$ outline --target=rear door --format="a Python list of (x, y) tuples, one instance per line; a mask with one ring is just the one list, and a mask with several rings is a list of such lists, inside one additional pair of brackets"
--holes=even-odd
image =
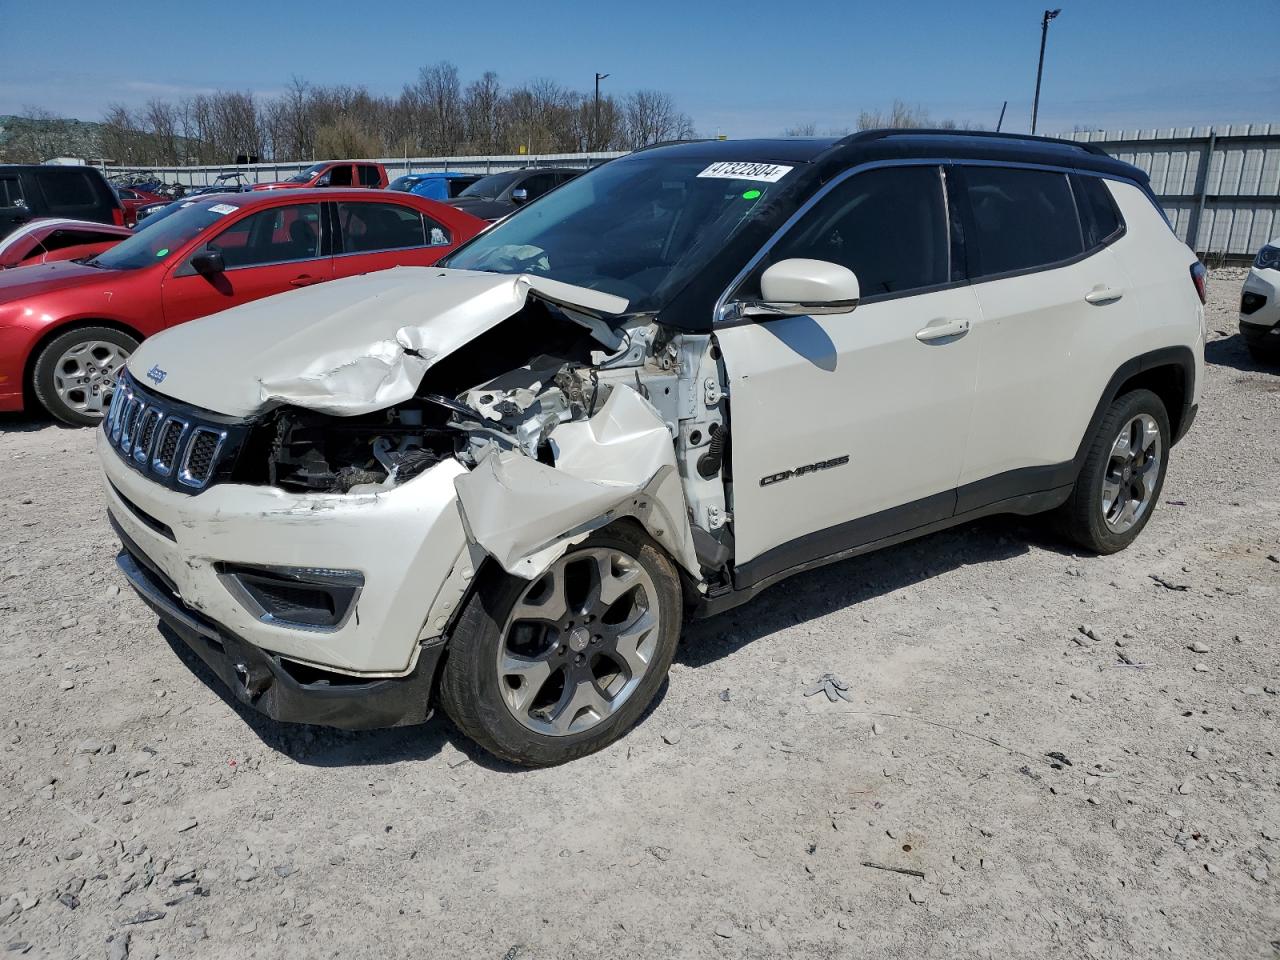
[[(927, 165), (869, 170), (838, 183), (790, 228), (733, 298), (759, 296), (759, 273), (782, 258), (809, 258), (841, 264), (855, 271), (861, 286), (861, 301), (851, 313), (734, 321), (716, 329), (729, 383), (734, 532), (740, 581), (745, 586), (785, 569), (951, 516), (967, 437), (978, 359), (976, 344), (963, 331), (977, 319), (977, 302), (951, 249), (960, 240), (950, 224), (940, 168)], [(954, 335), (934, 336), (941, 329), (955, 329)]]
[(387, 200), (341, 201), (336, 204), (337, 220), (339, 225), (337, 254), (334, 259), (334, 276), (343, 277), (371, 272), (399, 265), (416, 266), (430, 266), (451, 248), (454, 238), (446, 225), (420, 212), (416, 207)]
[(1100, 231), (1078, 213), (1088, 198), (1076, 196), (1071, 174), (1041, 169), (965, 165), (956, 168), (961, 198), (967, 202), (971, 272), (982, 316), (972, 335), (981, 352), (971, 437), (962, 476), (958, 507), (961, 512), (990, 502), (1064, 486), (1074, 479), (1073, 459), (1097, 403), (1116, 366), (1106, 361), (1138, 328), (1134, 312), (1137, 307), (1125, 271), (1108, 246), (1116, 232), (1115, 221)]
[[(176, 324), (270, 295), (332, 279), (334, 259), (325, 251), (320, 202), (283, 204), (256, 210), (219, 229), (208, 241), (175, 263), (163, 282), (163, 301), (166, 326)], [(190, 263), (193, 253), (206, 249), (221, 252), (226, 268), (223, 273), (208, 277), (197, 273)]]

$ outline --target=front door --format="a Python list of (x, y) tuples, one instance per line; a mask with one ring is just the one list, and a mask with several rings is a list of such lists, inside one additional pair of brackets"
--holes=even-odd
[[(716, 331), (728, 377), (732, 468), (732, 517), (739, 585), (748, 585), (782, 570), (951, 516), (969, 428), (977, 365), (977, 349), (965, 332), (977, 317), (977, 302), (960, 269), (952, 274), (952, 235), (941, 172), (936, 166), (905, 166), (864, 171), (836, 185), (782, 237), (734, 297), (758, 297), (760, 271), (788, 257), (837, 262), (855, 271), (861, 286), (861, 303), (848, 314), (731, 322)], [(940, 328), (959, 332), (936, 337)]]
[[(163, 282), (162, 300), (166, 325), (174, 325), (270, 295), (328, 280), (333, 276), (333, 257), (322, 254), (322, 230), (319, 203), (290, 203), (257, 210), (224, 227), (205, 244), (176, 263)], [(225, 271), (211, 276), (200, 275), (191, 267), (190, 256), (204, 248), (222, 253)]]

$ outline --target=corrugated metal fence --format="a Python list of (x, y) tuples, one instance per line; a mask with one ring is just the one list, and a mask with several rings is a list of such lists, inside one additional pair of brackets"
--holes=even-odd
[(1263, 244), (1280, 234), (1280, 123), (1111, 132), (1103, 131), (1068, 134), (1071, 139), (1097, 144), (1110, 154), (1145, 170), (1150, 176), (1152, 186), (1179, 235), (1204, 258), (1252, 258)]
[[(586, 169), (603, 161), (621, 156), (621, 152), (596, 152), (590, 153), (413, 158), (407, 157), (372, 158), (386, 167), (390, 179), (409, 173), (420, 173), (432, 170), (487, 174), (534, 166), (548, 166)], [(239, 173), (250, 183), (267, 182), (281, 180), (310, 166), (315, 161), (301, 161), (234, 165), (155, 167), (102, 166), (106, 175), (153, 174), (164, 182), (195, 186), (213, 185), (219, 175)]]

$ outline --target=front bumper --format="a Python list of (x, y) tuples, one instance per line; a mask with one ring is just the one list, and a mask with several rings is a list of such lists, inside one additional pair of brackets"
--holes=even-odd
[(442, 641), (422, 646), (411, 671), (402, 677), (359, 682), (347, 677), (301, 668), (248, 643), (185, 605), (161, 572), (117, 525), (123, 547), (116, 563), (142, 599), (218, 677), (239, 702), (279, 722), (315, 724), (346, 729), (373, 729), (421, 723), (431, 716), (430, 693), (443, 648)]
[(1273, 344), (1280, 350), (1280, 270), (1254, 268), (1250, 270), (1243, 285), (1239, 321), (1240, 332), (1246, 340)]
[[(290, 660), (368, 681), (411, 672), (420, 644), (440, 636), (446, 618), (439, 613), (428, 623), (428, 612), (455, 570), (470, 573), (470, 560), (452, 479), (466, 469), (455, 461), (443, 461), (412, 480), (384, 492), (353, 495), (297, 494), (266, 486), (218, 483), (192, 496), (164, 487), (126, 464), (98, 430), (98, 455), (106, 478), (105, 493), (110, 518), (174, 588), (183, 605), (253, 647)], [(231, 590), (221, 572), (231, 565), (325, 568), (357, 571), (365, 582), (352, 613), (339, 625), (320, 630), (276, 621), (247, 605)]]

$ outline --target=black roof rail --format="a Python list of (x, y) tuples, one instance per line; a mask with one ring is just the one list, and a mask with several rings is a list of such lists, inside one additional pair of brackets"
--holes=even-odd
[(718, 138), (704, 137), (692, 137), (694, 138), (674, 139), (660, 141), (645, 145), (637, 148), (631, 152), (636, 153), (658, 148), (677, 145), (694, 143), (711, 142), (718, 140)]
[(1034, 135), (989, 131), (924, 128), (881, 128), (861, 131), (845, 137), (838, 141), (838, 145), (860, 144), (897, 136), (931, 136), (966, 137), (1010, 140), (1034, 143), (1050, 143), (1068, 146), (1097, 155), (1110, 156), (1095, 144), (1067, 139)]

